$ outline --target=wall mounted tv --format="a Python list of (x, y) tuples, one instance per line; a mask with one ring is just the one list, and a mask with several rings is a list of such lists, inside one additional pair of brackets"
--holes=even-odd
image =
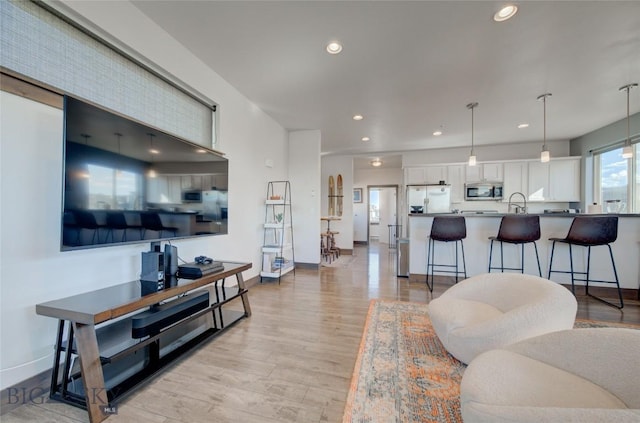
[(228, 160), (219, 153), (66, 95), (64, 107), (64, 160), (61, 251), (108, 246), (125, 243), (136, 243), (225, 234), (228, 230)]

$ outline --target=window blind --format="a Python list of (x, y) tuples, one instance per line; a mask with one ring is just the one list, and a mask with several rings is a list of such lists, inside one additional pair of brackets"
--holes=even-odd
[(5, 68), (49, 85), (74, 96), (85, 99), (174, 135), (205, 146), (216, 148), (214, 106), (205, 104), (124, 55), (112, 46), (80, 29), (33, 2), (27, 1), (4, 1), (0, 2), (0, 64)]

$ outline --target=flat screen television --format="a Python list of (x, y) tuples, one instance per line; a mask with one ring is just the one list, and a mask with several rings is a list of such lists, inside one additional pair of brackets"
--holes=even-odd
[(222, 154), (67, 95), (64, 102), (64, 139), (61, 244), (61, 251), (109, 246), (126, 243), (141, 243), (224, 234), (228, 233), (228, 160)]

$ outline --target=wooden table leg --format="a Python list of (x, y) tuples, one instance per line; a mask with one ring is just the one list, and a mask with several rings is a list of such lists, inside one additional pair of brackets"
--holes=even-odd
[(80, 360), (81, 371), (85, 390), (86, 402), (89, 418), (91, 423), (98, 423), (106, 419), (108, 416), (105, 412), (105, 408), (109, 407), (107, 392), (105, 388), (103, 372), (100, 359), (95, 327), (93, 324), (84, 324), (73, 322), (78, 353)]
[(246, 289), (243, 277), (241, 271), (236, 274), (238, 286), (240, 290), (244, 291), (241, 295), (241, 297), (246, 317), (250, 317), (251, 315), (251, 310), (248, 298), (248, 293)]

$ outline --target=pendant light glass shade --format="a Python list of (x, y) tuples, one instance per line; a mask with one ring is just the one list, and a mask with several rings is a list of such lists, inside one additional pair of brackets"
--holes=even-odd
[(470, 155), (468, 161), (468, 165), (471, 166), (476, 166), (477, 162), (476, 157), (474, 150), (474, 108), (478, 106), (478, 102), (474, 102), (473, 103), (469, 103), (466, 107), (471, 110), (471, 117), (472, 115), (471, 124), (471, 148)]
[(625, 90), (627, 94), (627, 138), (624, 145), (622, 155), (623, 158), (628, 159), (633, 157), (633, 148), (631, 144), (630, 135), (630, 128), (629, 95), (630, 89), (638, 86), (638, 83), (631, 83), (620, 88), (619, 91)]
[(546, 144), (546, 98), (551, 96), (551, 93), (546, 93), (537, 97), (537, 100), (542, 100), (543, 104), (543, 144), (541, 153), (540, 160), (543, 163), (549, 162), (550, 158), (550, 153)]

